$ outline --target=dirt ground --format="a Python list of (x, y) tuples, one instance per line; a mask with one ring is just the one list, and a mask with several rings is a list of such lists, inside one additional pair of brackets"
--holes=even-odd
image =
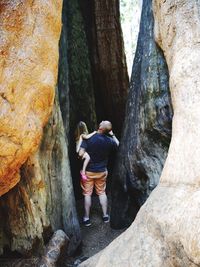
[[(75, 267), (79, 265), (83, 261), (97, 253), (108, 245), (114, 239), (126, 229), (120, 230), (114, 230), (110, 228), (110, 223), (104, 223), (102, 220), (102, 213), (98, 198), (99, 197), (92, 197), (91, 217), (90, 217), (92, 225), (88, 227), (82, 225), (82, 218), (84, 213), (83, 204), (83, 200), (77, 201), (77, 211), (80, 223), (81, 229), (82, 239), (82, 243), (79, 250), (75, 256), (67, 259), (63, 265), (58, 267)], [(34, 267), (38, 266), (37, 264), (38, 258), (31, 258), (29, 259), (0, 259), (0, 267)], [(110, 207), (110, 200), (109, 205)]]
[(83, 206), (83, 200), (78, 201), (77, 204), (77, 210), (81, 227), (82, 239), (82, 244), (80, 253), (73, 258), (70, 258), (66, 263), (66, 267), (76, 267), (81, 262), (92, 256), (97, 253), (101, 250), (103, 249), (125, 230), (126, 229), (120, 230), (114, 230), (110, 227), (110, 223), (104, 223), (102, 220), (102, 213), (100, 205), (98, 199), (98, 197), (93, 197), (92, 200), (91, 214), (90, 218), (92, 225), (88, 227), (82, 225), (82, 218), (84, 213)]

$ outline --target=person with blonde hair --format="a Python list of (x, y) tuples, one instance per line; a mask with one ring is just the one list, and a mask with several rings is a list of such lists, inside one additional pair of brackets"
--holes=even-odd
[(116, 150), (119, 145), (119, 141), (115, 136), (112, 131), (112, 126), (111, 122), (107, 121), (102, 121), (99, 125), (98, 131), (93, 133), (89, 138), (83, 140), (80, 146), (79, 153), (78, 151), (80, 157), (84, 157), (85, 153), (89, 154), (90, 159), (87, 164), (86, 171), (87, 180), (81, 182), (81, 186), (83, 191), (84, 199), (84, 203), (85, 213), (83, 219), (83, 224), (86, 226), (90, 226), (91, 224), (89, 216), (90, 215), (91, 199), (92, 194), (95, 187), (96, 194), (99, 196), (99, 200), (102, 208), (103, 216), (103, 222), (109, 222), (109, 216), (107, 212), (107, 196), (105, 191), (106, 187), (106, 179), (108, 174), (107, 167), (109, 155)]

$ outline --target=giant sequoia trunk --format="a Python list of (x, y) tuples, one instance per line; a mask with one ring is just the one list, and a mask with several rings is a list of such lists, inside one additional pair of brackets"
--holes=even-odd
[(60, 35), (61, 23), (61, 1), (51, 1), (53, 0), (42, 1), (5, 1), (0, 1), (0, 26), (1, 30), (0, 49), (0, 74), (0, 133), (0, 196), (8, 191), (19, 182), (20, 178), (19, 170), (22, 164), (26, 161), (30, 154), (36, 151), (41, 140), (43, 127), (47, 123), (53, 104), (55, 86), (57, 81), (58, 43)]
[(83, 12), (85, 24), (90, 50), (90, 56), (92, 64), (93, 75), (95, 92), (97, 117), (99, 121), (107, 119), (113, 123), (113, 127), (116, 133), (120, 135), (124, 119), (125, 105), (127, 95), (128, 81), (128, 76), (123, 44), (122, 33), (120, 24), (119, 7), (119, 0), (105, 0), (101, 1), (91, 0), (82, 0), (84, 1), (79, 1)]
[(75, 145), (75, 139), (74, 134), (77, 123), (82, 120), (88, 125), (89, 131), (93, 131), (96, 126), (96, 119), (95, 100), (94, 96), (93, 85), (89, 55), (88, 46), (84, 27), (83, 20), (80, 10), (78, 0), (65, 0), (64, 3), (63, 16), (66, 20), (67, 36), (67, 41), (68, 45), (61, 48), (67, 49), (69, 70), (69, 91), (70, 111), (69, 136), (70, 140), (69, 144), (70, 162), (74, 186), (76, 196), (79, 197), (81, 193), (79, 184), (80, 178), (80, 163), (77, 158), (76, 150)]
[(155, 32), (157, 41), (163, 50), (165, 55), (169, 70), (170, 86), (174, 114), (173, 118), (172, 137), (167, 159), (159, 183), (139, 212), (136, 219), (129, 229), (114, 241), (99, 255), (81, 265), (89, 267), (112, 266), (165, 267), (173, 266), (188, 267), (193, 267), (200, 266), (200, 247), (199, 236), (200, 214), (200, 192), (199, 188), (200, 180), (200, 166), (199, 162), (200, 154), (200, 108), (199, 104), (200, 100), (200, 71), (199, 67), (200, 49), (200, 4), (198, 1), (170, 0), (164, 1), (158, 0), (154, 0)]
[(140, 29), (136, 54), (132, 71), (131, 83), (126, 110), (126, 116), (124, 126), (123, 137), (121, 141), (120, 150), (113, 175), (112, 186), (112, 200), (111, 223), (112, 227), (119, 228), (130, 225), (141, 206), (158, 183), (161, 172), (166, 158), (171, 135), (171, 123), (172, 113), (170, 101), (168, 82), (168, 70), (162, 52), (155, 43), (153, 35), (153, 27), (154, 25), (151, 1), (144, 1), (143, 6)]
[[(96, 126), (96, 113), (98, 121), (105, 119), (112, 121), (114, 130), (117, 134), (120, 134), (124, 117), (125, 104), (127, 95), (128, 79), (126, 64), (123, 46), (122, 34), (119, 19), (119, 2), (114, 0), (112, 1), (87, 1), (71, 0), (66, 2), (66, 10), (63, 14), (67, 20), (69, 77), (70, 111), (70, 150), (70, 161), (75, 191), (75, 195), (79, 197), (81, 192), (79, 182), (80, 178), (80, 162), (78, 162), (75, 150), (74, 132), (77, 122), (81, 120), (85, 121), (88, 126), (90, 131), (94, 130)], [(81, 6), (82, 14), (80, 11)]]
[(63, 121), (64, 128), (66, 133), (66, 141), (68, 144), (69, 132), (69, 120), (70, 114), (69, 109), (70, 105), (69, 100), (69, 74), (67, 46), (68, 48), (67, 21), (67, 1), (65, 0), (63, 1), (62, 16), (62, 29), (59, 44), (59, 56), (58, 77), (58, 91), (60, 107)]
[(68, 53), (69, 75), (69, 83), (70, 89), (69, 93), (70, 99), (70, 129), (71, 127), (73, 132), (77, 122), (81, 120), (85, 121), (92, 131), (96, 124), (95, 102), (94, 100), (93, 85), (91, 72), (91, 68), (89, 59), (89, 55), (86, 37), (83, 21), (78, 2), (78, 0), (69, 0), (65, 2), (66, 8), (63, 13), (63, 16), (67, 16), (68, 46)]
[[(32, 252), (40, 253), (43, 245), (54, 231), (60, 228), (64, 229), (70, 239), (69, 252), (73, 252), (80, 243), (80, 230), (75, 208), (74, 198), (71, 178), (66, 140), (66, 133), (68, 127), (69, 105), (67, 87), (67, 72), (66, 65), (62, 66), (63, 79), (59, 78), (59, 86), (66, 90), (64, 121), (66, 132), (64, 131), (59, 102), (55, 99), (53, 112), (47, 126), (43, 129), (52, 108), (55, 87), (57, 75), (58, 55), (58, 42), (60, 34), (61, 10), (61, 1), (49, 1), (44, 2), (39, 1), (32, 3), (25, 1), (11, 1), (1, 1), (0, 7), (2, 35), (6, 38), (2, 38), (0, 44), (1, 52), (3, 51), (4, 57), (1, 62), (2, 81), (1, 116), (0, 126), (1, 130), (0, 144), (1, 148), (1, 170), (0, 185), (3, 193), (13, 186), (13, 181), (8, 178), (20, 168), (20, 182), (16, 187), (0, 198), (0, 254), (9, 250), (25, 254)], [(11, 174), (6, 180), (2, 179), (6, 170)], [(35, 152), (42, 138), (39, 150)], [(62, 35), (61, 43), (66, 36)], [(26, 164), (20, 167), (26, 159)], [(11, 166), (7, 166), (11, 160)], [(12, 101), (12, 109), (10, 104)]]
[(34, 251), (38, 253), (53, 232), (58, 229), (64, 229), (70, 239), (69, 253), (74, 251), (80, 242), (80, 231), (76, 213), (69, 163), (67, 146), (65, 139), (65, 133), (58, 101), (55, 98), (55, 103), (53, 113), (46, 128), (45, 126), (43, 139), (39, 151), (28, 159), (21, 170), (21, 181), (15, 188), (2, 197), (0, 203), (1, 227), (0, 231), (2, 236), (0, 245), (1, 253), (3, 252), (3, 248), (6, 247), (13, 251), (17, 251), (23, 254)]

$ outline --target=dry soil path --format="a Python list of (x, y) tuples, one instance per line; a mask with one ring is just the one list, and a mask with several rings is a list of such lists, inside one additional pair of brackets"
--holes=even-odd
[(102, 220), (102, 215), (101, 208), (99, 204), (98, 197), (93, 197), (92, 200), (91, 215), (90, 219), (91, 219), (92, 226), (87, 227), (81, 224), (83, 213), (83, 200), (77, 201), (77, 209), (80, 223), (81, 227), (82, 237), (82, 243), (81, 250), (78, 255), (73, 258), (69, 259), (69, 260), (66, 265), (66, 267), (74, 267), (78, 266), (79, 263), (88, 258), (99, 252), (99, 251), (103, 249), (119, 235), (126, 229), (120, 230), (114, 230), (110, 227), (110, 223), (104, 223)]

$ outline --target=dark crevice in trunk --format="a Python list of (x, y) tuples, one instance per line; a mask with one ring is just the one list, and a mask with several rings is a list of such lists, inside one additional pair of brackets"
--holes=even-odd
[(84, 19), (84, 21), (88, 42), (93, 76), (97, 119), (98, 121), (105, 120), (110, 120), (117, 135), (120, 136), (124, 118), (125, 106), (127, 96), (128, 82), (128, 76), (123, 44), (119, 13), (119, 2), (115, 0), (109, 1), (94, 1), (82, 0), (84, 1), (79, 1)]
[(113, 175), (112, 192), (112, 201), (111, 222), (112, 228), (122, 228), (125, 226), (129, 226), (134, 219), (139, 209), (151, 192), (157, 185), (167, 153), (171, 137), (171, 129), (172, 111), (168, 81), (169, 79), (167, 66), (162, 52), (157, 46), (154, 40), (153, 28), (154, 24), (151, 1), (144, 0), (143, 5), (140, 28), (136, 53), (133, 66), (131, 81), (126, 108), (126, 115), (121, 143)]

